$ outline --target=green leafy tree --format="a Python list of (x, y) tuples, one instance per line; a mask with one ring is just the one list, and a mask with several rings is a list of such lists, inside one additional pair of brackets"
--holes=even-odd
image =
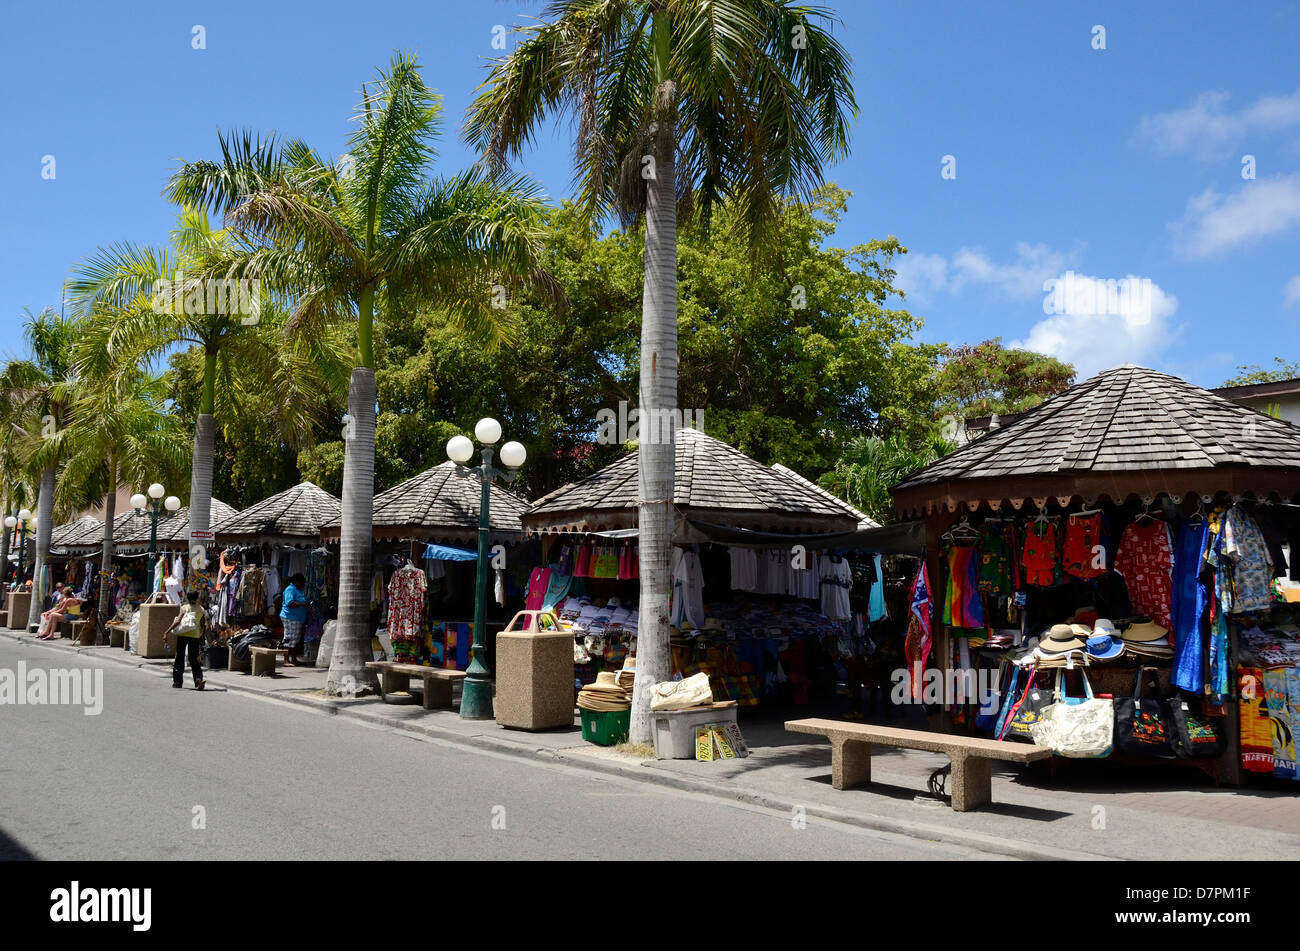
[[(566, 111), (577, 119), (575, 159), (580, 202), (593, 220), (615, 210), (627, 221), (644, 216), (644, 277), (639, 366), (639, 410), (654, 415), (678, 412), (677, 224), (679, 198), (685, 217), (707, 222), (724, 200), (733, 202), (750, 238), (769, 231), (785, 195), (808, 195), (820, 182), (824, 167), (847, 154), (848, 124), (856, 110), (848, 56), (829, 31), (830, 16), (822, 9), (776, 0), (669, 0), (613, 2), (556, 0), (537, 24), (521, 28), (515, 51), (495, 62), (470, 111), (465, 134), (498, 167), (530, 145), (544, 119)], [(639, 445), (639, 538), (641, 590), (637, 678), (631, 740), (646, 743), (650, 737), (647, 685), (671, 674), (668, 628), (674, 453), (672, 436), (650, 440), (643, 433)]]
[(524, 286), (554, 287), (540, 266), (541, 206), (538, 189), (524, 177), (494, 179), (478, 169), (441, 179), (430, 178), (440, 101), (424, 83), (415, 58), (398, 54), (364, 91), (346, 153), (336, 165), (298, 141), (221, 135), (221, 159), (186, 163), (173, 177), (167, 192), (173, 200), (217, 213), (250, 249), (233, 271), (263, 281), (270, 293), (294, 300), (291, 325), (301, 333), (355, 318), (357, 359), (349, 383), (343, 469), (339, 622), (326, 689), (335, 694), (377, 691), (377, 677), (364, 664), (370, 658), (369, 597), (376, 430), (375, 314), (387, 313), (395, 320), (430, 305), (440, 305), (486, 346), (494, 346), (510, 336), (505, 309), (492, 306)]
[(1269, 369), (1264, 369), (1258, 364), (1237, 366), (1238, 373), (1224, 382), (1222, 386), (1227, 387), (1249, 385), (1295, 379), (1300, 377), (1300, 363), (1294, 362), (1287, 362), (1281, 357), (1274, 357), (1274, 366)]
[(1074, 382), (1075, 370), (1071, 365), (1037, 352), (1003, 347), (1000, 337), (978, 343), (945, 348), (941, 367), (935, 376), (936, 412), (940, 415), (950, 415), (959, 420), (994, 414), (1018, 413), (1033, 408), (1047, 398), (1069, 387)]
[(945, 439), (933, 429), (919, 444), (903, 435), (857, 437), (847, 444), (832, 470), (822, 477), (820, 485), (841, 497), (882, 524), (894, 521), (894, 508), (890, 489), (912, 474), (955, 449), (955, 444)]
[(99, 634), (102, 643), (109, 612), (109, 578), (115, 553), (113, 531), (118, 487), (143, 485), (156, 479), (180, 486), (188, 483), (187, 436), (180, 420), (168, 411), (165, 381), (142, 371), (138, 366), (117, 367), (105, 352), (89, 345), (83, 337), (73, 352), (78, 381), (71, 423), (55, 437), (64, 444), (57, 449), (66, 460), (59, 475), (56, 498), (67, 511), (84, 509), (102, 500), (105, 508), (98, 594)]
[(66, 457), (66, 444), (58, 435), (70, 423), (77, 382), (73, 366), (73, 347), (83, 329), (75, 317), (62, 315), (50, 307), (36, 314), (26, 311), (23, 327), (29, 358), (11, 360), (0, 374), (0, 397), (6, 404), (0, 415), (13, 423), (18, 462), (32, 481), (39, 483), (33, 594), (27, 627), (33, 630), (39, 623), (45, 591), (42, 582), (55, 515), (55, 495), (57, 474)]

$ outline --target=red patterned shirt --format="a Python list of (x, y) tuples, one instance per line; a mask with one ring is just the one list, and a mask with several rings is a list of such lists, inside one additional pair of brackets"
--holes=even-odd
[(1159, 520), (1145, 524), (1131, 523), (1123, 532), (1114, 568), (1124, 579), (1134, 611), (1137, 615), (1150, 616), (1156, 624), (1168, 629), (1172, 627), (1171, 615), (1173, 562), (1171, 536), (1167, 524)]

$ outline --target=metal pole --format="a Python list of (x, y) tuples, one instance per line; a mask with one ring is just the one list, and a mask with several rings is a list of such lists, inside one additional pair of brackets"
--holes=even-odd
[(25, 561), (25, 543), (27, 531), (27, 527), (25, 522), (20, 522), (19, 526), (20, 538), (20, 555), (18, 567), (18, 574), (16, 580), (17, 590), (22, 590), (22, 586)]
[(474, 627), (472, 648), (473, 654), (463, 686), (460, 716), (467, 719), (492, 719), (494, 715), (492, 688), (490, 673), (485, 663), (486, 655), (485, 617), (486, 611), (486, 586), (488, 575), (490, 523), (490, 486), (493, 473), (492, 464), (493, 450), (485, 447), (482, 451), (482, 463), (479, 473), (481, 481), (481, 496), (478, 535), (478, 556), (476, 573)]
[(162, 505), (161, 500), (154, 500), (151, 512), (152, 517), (151, 524), (149, 568), (149, 589), (146, 595), (146, 600), (154, 593), (156, 581), (156, 530), (157, 522)]

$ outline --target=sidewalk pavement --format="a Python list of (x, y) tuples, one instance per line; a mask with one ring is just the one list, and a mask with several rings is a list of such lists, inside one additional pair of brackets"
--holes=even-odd
[[(218, 670), (208, 671), (208, 690), (221, 689), (303, 706), (320, 713), (353, 717), (377, 726), (524, 757), (537, 757), (590, 770), (736, 800), (789, 813), (793, 821), (831, 820), (943, 843), (955, 843), (1014, 858), (1201, 860), (1300, 859), (1300, 785), (1274, 783), (1267, 788), (1220, 788), (1197, 769), (1176, 764), (1122, 770), (1102, 761), (1061, 761), (1054, 786), (1046, 769), (994, 762), (993, 804), (964, 814), (924, 795), (928, 776), (948, 762), (941, 754), (878, 748), (873, 755), (871, 787), (837, 792), (830, 785), (830, 747), (823, 739), (787, 733), (782, 726), (785, 718), (742, 710), (739, 723), (752, 755), (745, 759), (716, 762), (646, 759), (583, 742), (576, 717), (574, 728), (534, 733), (499, 728), (494, 721), (463, 720), (455, 710), (425, 711), (421, 705), (386, 703), (378, 697), (339, 699), (324, 696), (325, 669), (293, 666), (270, 678)], [(80, 647), (67, 640), (36, 641), (33, 635), (0, 628), (0, 636), (144, 669), (168, 677), (172, 660), (145, 660), (116, 647)]]

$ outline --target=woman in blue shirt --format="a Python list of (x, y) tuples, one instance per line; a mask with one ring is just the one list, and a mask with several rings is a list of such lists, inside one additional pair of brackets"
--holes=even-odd
[(308, 603), (304, 594), (305, 578), (301, 573), (290, 576), (289, 584), (284, 591), (280, 615), (283, 625), (283, 645), (288, 651), (284, 666), (296, 666), (297, 655), (301, 649), (307, 614)]

